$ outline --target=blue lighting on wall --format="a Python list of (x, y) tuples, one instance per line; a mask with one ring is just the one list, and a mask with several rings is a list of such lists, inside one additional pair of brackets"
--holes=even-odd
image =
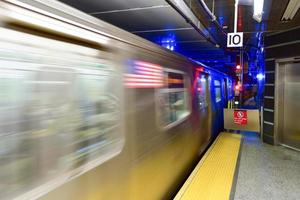
[(256, 76), (256, 77), (258, 81), (262, 81), (265, 77), (263, 73), (258, 73)]
[(224, 26), (224, 17), (220, 16), (222, 17), (218, 17), (220, 25), (223, 26)]
[(174, 51), (176, 46), (176, 38), (174, 34), (168, 34), (167, 36), (163, 37), (162, 36), (158, 42), (158, 44), (159, 44), (164, 47), (172, 51)]

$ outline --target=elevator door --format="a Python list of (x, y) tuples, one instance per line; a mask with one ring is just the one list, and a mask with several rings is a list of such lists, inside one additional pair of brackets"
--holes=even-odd
[(291, 147), (295, 148), (300, 149), (300, 63), (295, 63), (291, 64), (286, 64), (284, 69), (283, 90), (283, 101), (284, 101), (283, 105), (278, 105), (283, 107), (283, 116), (282, 143)]

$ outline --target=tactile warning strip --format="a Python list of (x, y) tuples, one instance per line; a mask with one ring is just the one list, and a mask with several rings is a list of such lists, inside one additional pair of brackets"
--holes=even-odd
[(222, 132), (218, 137), (214, 143), (206, 153), (194, 170), (179, 192), (173, 200), (228, 200), (230, 196), (233, 180), (241, 142), (241, 135)]

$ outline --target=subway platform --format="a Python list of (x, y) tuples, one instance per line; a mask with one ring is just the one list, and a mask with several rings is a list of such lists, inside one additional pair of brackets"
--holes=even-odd
[(272, 146), (261, 142), (258, 134), (251, 132), (242, 132), (241, 134), (231, 133), (221, 133), (215, 142), (206, 153), (174, 199), (179, 200), (207, 199), (212, 200), (212, 199), (257, 200), (294, 200), (299, 199), (300, 189), (300, 155), (297, 151), (280, 146)]

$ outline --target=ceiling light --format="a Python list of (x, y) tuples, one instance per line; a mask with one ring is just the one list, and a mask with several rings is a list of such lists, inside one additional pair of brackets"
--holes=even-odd
[(284, 21), (292, 20), (300, 7), (300, 1), (298, 0), (290, 0), (288, 5), (283, 15), (281, 20)]
[(264, 0), (254, 0), (253, 3), (254, 12), (253, 13), (253, 20), (254, 18), (257, 22), (261, 22), (262, 20), (263, 8), (264, 4)]

